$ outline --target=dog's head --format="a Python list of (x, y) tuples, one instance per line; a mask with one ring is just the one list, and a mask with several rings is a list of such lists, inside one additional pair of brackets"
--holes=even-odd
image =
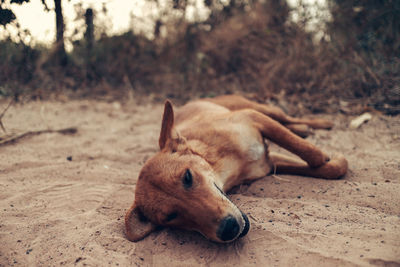
[(165, 104), (161, 133), (159, 140), (160, 151), (146, 162), (141, 171), (136, 186), (135, 199), (134, 203), (127, 213), (125, 219), (126, 233), (129, 240), (134, 241), (140, 240), (160, 226), (167, 226), (198, 231), (209, 239), (219, 242), (229, 242), (247, 234), (249, 227), (248, 218), (230, 201), (217, 184), (216, 174), (208, 162), (191, 150), (184, 137), (180, 136), (174, 127), (174, 116), (171, 104), (168, 100)]

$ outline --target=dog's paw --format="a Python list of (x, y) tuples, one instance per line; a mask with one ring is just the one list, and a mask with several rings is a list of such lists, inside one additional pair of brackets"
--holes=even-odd
[(336, 179), (340, 178), (346, 174), (348, 167), (348, 163), (344, 156), (340, 155), (335, 155), (328, 161), (323, 165), (318, 168), (318, 173), (320, 174), (321, 178), (330, 179)]
[(326, 154), (323, 152), (319, 150), (313, 150), (312, 152), (312, 156), (305, 159), (309, 166), (313, 168), (317, 168), (325, 164), (330, 161), (330, 157)]

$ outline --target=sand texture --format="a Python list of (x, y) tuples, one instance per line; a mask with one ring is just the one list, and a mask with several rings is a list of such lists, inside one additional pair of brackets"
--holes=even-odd
[[(30, 102), (11, 106), (2, 120), (8, 133), (77, 127), (76, 134), (49, 133), (31, 134), (13, 143), (0, 146), (0, 266), (192, 266), (196, 265), (213, 266), (400, 266), (400, 117), (390, 117), (374, 114), (371, 120), (357, 129), (347, 127), (353, 117), (342, 115), (325, 115), (319, 116), (334, 120), (336, 125), (332, 131), (319, 131), (308, 139), (330, 154), (339, 153), (346, 155), (351, 169), (343, 179), (330, 181), (289, 175), (269, 176), (238, 188), (229, 197), (250, 217), (251, 229), (247, 236), (230, 244), (217, 244), (207, 240), (197, 233), (171, 229), (160, 230), (138, 243), (129, 242), (124, 235), (123, 221), (125, 212), (133, 202), (136, 179), (143, 163), (156, 152), (162, 112), (162, 104), (109, 103), (90, 100), (76, 100), (69, 102)], [(6, 106), (7, 102), (0, 102), (0, 111)]]

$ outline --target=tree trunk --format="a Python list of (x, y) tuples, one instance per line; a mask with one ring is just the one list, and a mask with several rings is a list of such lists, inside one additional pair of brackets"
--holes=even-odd
[(93, 46), (94, 32), (93, 14), (93, 10), (90, 8), (89, 7), (86, 11), (85, 15), (86, 27), (85, 37), (87, 44), (87, 49), (90, 50), (91, 50)]
[(60, 65), (64, 66), (67, 64), (67, 60), (64, 43), (64, 21), (62, 11), (62, 5), (61, 0), (54, 0), (55, 4), (56, 22), (56, 59), (60, 64)]
[(92, 8), (88, 8), (85, 13), (86, 29), (85, 36), (84, 34), (86, 41), (86, 56), (85, 60), (86, 64), (86, 76), (88, 81), (92, 81), (94, 78), (94, 71), (95, 67), (93, 64), (93, 58), (92, 60), (93, 51), (92, 51), (94, 39), (94, 27), (93, 18), (94, 16)]

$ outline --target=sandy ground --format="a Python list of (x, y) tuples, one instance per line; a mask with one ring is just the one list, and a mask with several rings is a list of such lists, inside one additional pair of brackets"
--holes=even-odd
[[(308, 139), (331, 154), (340, 152), (347, 156), (350, 166), (348, 174), (341, 180), (330, 181), (286, 175), (268, 176), (249, 185), (242, 186), (229, 196), (249, 216), (252, 226), (247, 236), (231, 244), (217, 244), (206, 240), (200, 234), (178, 230), (165, 229), (154, 233), (139, 243), (131, 243), (124, 237), (123, 219), (125, 211), (133, 202), (135, 185), (138, 173), (145, 160), (156, 152), (162, 109), (162, 105), (143, 105), (111, 103), (84, 100), (68, 102), (31, 102), (23, 105), (15, 104), (7, 112), (2, 121), (8, 131), (23, 131), (76, 126), (79, 131), (75, 134), (65, 135), (57, 133), (42, 134), (24, 138), (16, 143), (0, 147), (0, 266), (170, 266), (306, 266), (400, 266), (400, 117), (373, 116), (372, 120), (355, 131), (347, 127), (351, 118), (343, 115), (322, 117), (334, 119), (336, 126), (332, 131), (320, 131)], [(1, 111), (6, 103), (0, 104)]]

